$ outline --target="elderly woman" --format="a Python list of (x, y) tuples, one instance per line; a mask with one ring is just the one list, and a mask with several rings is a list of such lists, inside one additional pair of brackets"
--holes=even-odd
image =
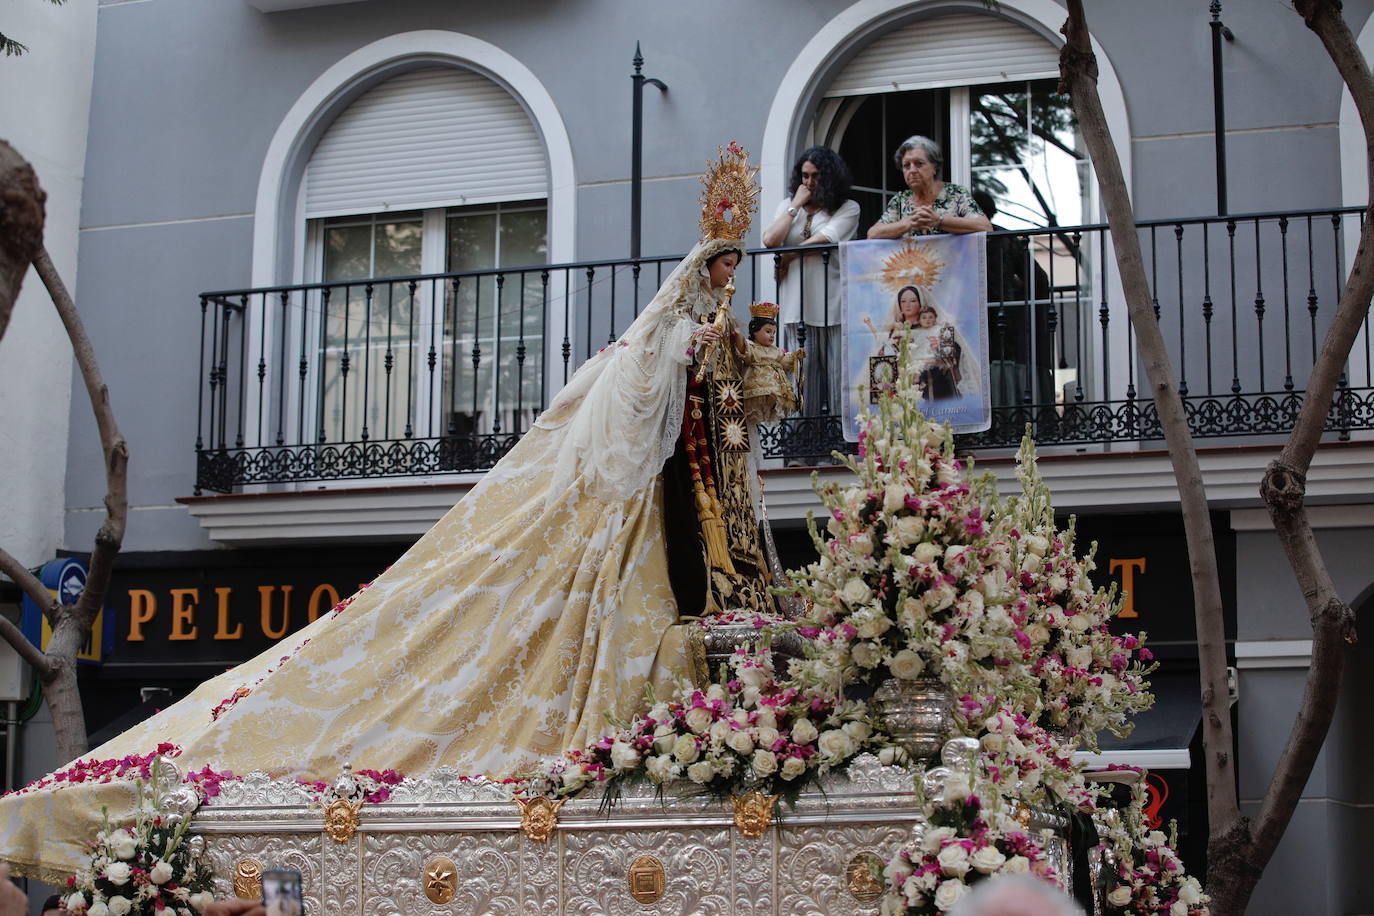
[[(784, 331), (783, 348), (790, 350), (804, 346), (814, 356), (806, 361), (803, 389), (803, 414), (811, 416), (837, 412), (841, 395), (840, 370), (840, 284), (838, 250), (801, 256), (796, 253), (781, 255), (778, 282), (779, 323)], [(770, 248), (838, 243), (854, 238), (861, 209), (849, 196), (852, 179), (847, 165), (833, 150), (817, 145), (801, 153), (792, 170), (787, 197), (780, 201), (772, 222), (763, 228), (762, 245)]]
[(942, 151), (938, 144), (926, 137), (917, 135), (909, 138), (898, 147), (894, 159), (909, 189), (893, 197), (878, 222), (868, 229), (868, 239), (892, 239), (944, 233), (958, 234), (992, 230), (992, 225), (964, 186), (939, 180), (944, 161)]

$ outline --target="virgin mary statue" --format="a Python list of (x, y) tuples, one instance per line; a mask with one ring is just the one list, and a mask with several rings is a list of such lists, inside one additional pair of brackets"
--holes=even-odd
[[(419, 775), (445, 764), (466, 773), (506, 777), (597, 739), (610, 716), (627, 719), (640, 710), (648, 686), (691, 671), (668, 566), (663, 517), (663, 468), (679, 439), (692, 364), (716, 346), (719, 328), (701, 320), (716, 315), (741, 253), (750, 210), (727, 201), (702, 217), (709, 234), (693, 248), (621, 337), (582, 365), (529, 432), (486, 476), (395, 564), (345, 604), (261, 655), (206, 683), (183, 700), (97, 749), (77, 782), (69, 769), (0, 800), (0, 855), (22, 873), (51, 878), (70, 874), (83, 864), (82, 844), (94, 838), (105, 806), (114, 820), (134, 807), (134, 786), (114, 762), (174, 744), (181, 770), (263, 771), (275, 777), (332, 780), (345, 765)], [(753, 191), (743, 152), (732, 143), (712, 171), (746, 176)]]

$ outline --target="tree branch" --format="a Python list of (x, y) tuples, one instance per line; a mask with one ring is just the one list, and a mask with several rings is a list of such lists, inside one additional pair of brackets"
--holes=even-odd
[(1097, 66), (1081, 0), (1068, 0), (1068, 18), (1062, 30), (1067, 39), (1060, 56), (1061, 80), (1059, 90), (1069, 95), (1102, 192), (1129, 315), (1165, 437), (1178, 488), (1192, 576), (1201, 677), (1209, 820), (1213, 839), (1241, 820), (1235, 782), (1220, 581), (1206, 493), (1191, 434), (1161, 330), (1153, 312), (1148, 281), (1128, 190), (1096, 88)]
[(89, 564), (86, 587), (74, 608), (78, 620), (88, 627), (103, 604), (109, 585), (114, 560), (121, 548), (127, 520), (127, 443), (118, 429), (110, 402), (108, 389), (103, 380), (93, 348), (72, 298), (45, 249), (40, 249), (34, 258), (33, 264), (49, 293), (71, 340), (75, 358), (85, 385), (95, 418), (104, 455), (107, 492), (105, 499), (106, 519), (97, 533)]
[(18, 627), (6, 617), (0, 616), (0, 636), (13, 647), (19, 656), (33, 668), (40, 681), (46, 681), (55, 672), (55, 667), (47, 655), (26, 638)]
[(0, 547), (0, 572), (12, 579), (21, 589), (43, 612), (51, 622), (53, 613), (61, 604), (36, 577), (14, 557)]

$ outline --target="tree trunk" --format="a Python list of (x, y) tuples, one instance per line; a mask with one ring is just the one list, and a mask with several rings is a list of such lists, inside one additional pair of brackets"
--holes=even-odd
[(39, 186), (33, 168), (8, 144), (0, 140), (0, 338), (3, 338), (24, 277), (35, 253), (42, 247), (46, 195)]
[[(1129, 195), (1097, 91), (1097, 68), (1081, 0), (1068, 0), (1068, 18), (1063, 29), (1067, 40), (1061, 55), (1061, 92), (1068, 92), (1098, 178), (1132, 327), (1165, 437), (1178, 488), (1188, 548), (1194, 598), (1200, 666), (1210, 839), (1209, 866), (1226, 868), (1231, 861), (1218, 841), (1244, 829), (1238, 806), (1234, 766), (1220, 581), (1205, 489), (1181, 396), (1176, 388), (1169, 355), (1153, 309)], [(1215, 912), (1229, 912), (1224, 905)]]

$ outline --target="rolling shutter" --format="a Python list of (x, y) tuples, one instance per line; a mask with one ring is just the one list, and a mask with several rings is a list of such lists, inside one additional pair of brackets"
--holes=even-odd
[(307, 218), (545, 198), (548, 184), (545, 147), (524, 109), (507, 90), (478, 73), (451, 68), (428, 68), (393, 77), (358, 97), (325, 131), (312, 155), (305, 174), (305, 205)]
[(825, 93), (829, 98), (1016, 80), (1035, 79), (1058, 76), (1058, 48), (1031, 29), (994, 15), (956, 14), (919, 20), (876, 39), (847, 64)]

